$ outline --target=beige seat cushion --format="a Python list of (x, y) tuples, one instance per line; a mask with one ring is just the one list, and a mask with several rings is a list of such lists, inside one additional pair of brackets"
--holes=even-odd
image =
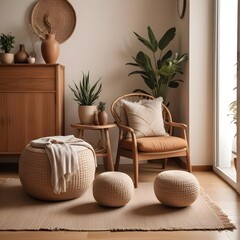
[[(181, 138), (172, 136), (162, 136), (158, 137), (152, 137), (138, 138), (137, 141), (138, 150), (144, 152), (151, 152), (166, 151), (170, 151), (182, 149), (187, 147), (187, 141)], [(132, 148), (132, 140), (130, 139), (126, 139), (121, 142), (121, 148), (128, 149), (126, 150), (131, 150)]]

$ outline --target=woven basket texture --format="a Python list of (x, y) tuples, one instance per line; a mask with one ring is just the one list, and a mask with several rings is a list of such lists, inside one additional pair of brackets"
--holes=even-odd
[(177, 170), (168, 170), (170, 171), (165, 171), (158, 174), (154, 182), (154, 191), (156, 196), (159, 201), (165, 205), (173, 207), (185, 207), (191, 204), (196, 200), (199, 195), (200, 191), (200, 186), (198, 181), (195, 176), (188, 172)]
[(38, 0), (32, 10), (31, 21), (31, 25), (34, 32), (43, 40), (45, 39), (45, 34), (54, 33), (56, 36), (56, 40), (60, 43), (65, 42), (73, 33), (76, 26), (76, 14), (74, 9), (70, 2), (65, 0)]
[(93, 195), (98, 204), (105, 206), (112, 207), (120, 207), (126, 205), (131, 199), (134, 193), (134, 186), (132, 180), (127, 174), (120, 172), (106, 172), (102, 173), (96, 177), (93, 183)]
[(92, 183), (94, 179), (95, 175), (95, 163), (93, 155), (91, 150), (89, 149), (78, 151), (78, 162), (79, 168), (78, 172), (70, 176), (67, 182), (67, 188), (66, 192), (61, 192), (60, 194), (56, 194), (53, 192), (53, 188), (51, 184), (51, 171), (49, 162), (47, 154), (45, 150), (46, 149), (34, 148), (29, 145), (27, 145), (25, 149), (21, 155), (19, 162), (19, 176), (24, 190), (32, 197), (44, 200), (56, 201), (73, 199), (81, 196), (88, 188)]

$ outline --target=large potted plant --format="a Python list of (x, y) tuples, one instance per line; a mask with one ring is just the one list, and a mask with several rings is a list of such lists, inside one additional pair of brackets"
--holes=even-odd
[[(138, 40), (144, 44), (150, 51), (152, 56), (149, 57), (147, 54), (140, 50), (134, 58), (133, 56), (134, 62), (132, 63), (127, 63), (127, 65), (131, 65), (135, 67), (139, 68), (139, 70), (133, 71), (129, 75), (135, 74), (139, 74), (144, 80), (146, 84), (151, 91), (149, 94), (153, 95), (155, 97), (163, 97), (165, 103), (167, 98), (169, 88), (176, 88), (179, 86), (179, 82), (183, 82), (181, 79), (175, 78), (177, 73), (183, 74), (181, 63), (188, 60), (188, 54), (182, 54), (176, 53), (174, 56), (172, 50), (165, 50), (169, 44), (174, 38), (176, 34), (176, 28), (169, 28), (158, 42), (150, 26), (147, 28), (148, 34), (148, 39), (145, 39), (135, 32), (134, 33)], [(134, 92), (147, 92), (137, 88)]]
[(91, 86), (89, 78), (89, 72), (86, 74), (82, 73), (83, 75), (82, 79), (79, 81), (79, 85), (74, 82), (74, 88), (69, 85), (70, 88), (74, 94), (75, 98), (74, 99), (78, 104), (78, 110), (80, 122), (84, 124), (92, 124), (93, 122), (94, 113), (97, 111), (97, 106), (93, 105), (99, 97), (100, 93), (102, 90), (102, 83), (100, 82), (101, 78), (97, 81)]
[(9, 64), (13, 63), (14, 59), (14, 54), (10, 52), (14, 46), (15, 40), (15, 36), (11, 35), (10, 33), (6, 35), (7, 34), (2, 33), (0, 36), (0, 49), (4, 51), (4, 53), (1, 53), (1, 60), (0, 58), (1, 63), (4, 63)]

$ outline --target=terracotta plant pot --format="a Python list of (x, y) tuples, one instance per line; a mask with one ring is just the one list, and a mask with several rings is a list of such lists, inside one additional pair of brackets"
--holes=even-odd
[(97, 106), (92, 105), (90, 106), (86, 106), (78, 105), (78, 109), (79, 119), (82, 124), (93, 124), (94, 122), (94, 114), (97, 110)]
[(1, 53), (0, 58), (0, 62), (4, 64), (10, 64), (14, 63), (14, 54), (12, 53)]

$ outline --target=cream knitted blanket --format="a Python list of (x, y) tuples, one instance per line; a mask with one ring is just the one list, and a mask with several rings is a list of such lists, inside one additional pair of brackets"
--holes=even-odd
[(78, 156), (77, 151), (88, 148), (92, 151), (95, 162), (97, 164), (95, 151), (91, 145), (83, 140), (78, 138), (75, 138), (72, 134), (67, 136), (55, 136), (45, 137), (30, 141), (30, 145), (33, 147), (40, 148), (45, 148), (49, 161), (51, 169), (51, 182), (53, 189), (54, 193), (59, 194), (62, 192), (66, 192), (66, 184), (68, 177), (78, 171)]

